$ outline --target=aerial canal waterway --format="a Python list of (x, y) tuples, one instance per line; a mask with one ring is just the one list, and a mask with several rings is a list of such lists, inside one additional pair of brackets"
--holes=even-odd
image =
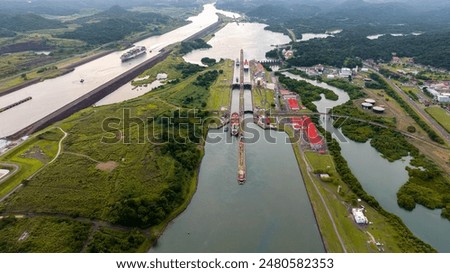
[[(226, 13), (215, 8), (213, 4), (207, 4), (201, 13), (188, 19), (192, 22), (191, 23), (167, 33), (159, 36), (154, 36), (136, 43), (136, 45), (145, 46), (148, 50), (147, 54), (135, 58), (126, 62), (122, 63), (120, 57), (125, 51), (117, 51), (100, 58), (87, 63), (78, 67), (72, 72), (58, 78), (46, 80), (42, 82), (29, 86), (7, 95), (0, 97), (0, 108), (4, 107), (28, 97), (32, 97), (33, 99), (23, 104), (13, 108), (0, 114), (0, 138), (11, 135), (39, 120), (114, 78), (135, 67), (154, 56), (162, 49), (167, 46), (181, 41), (189, 37), (207, 27), (217, 22), (218, 18), (217, 13)], [(109, 103), (123, 101), (144, 94), (145, 90), (131, 90), (128, 88), (122, 88), (123, 94), (114, 96), (115, 99), (109, 99)]]
[(198, 179), (198, 189), (186, 211), (173, 221), (167, 228), (150, 252), (323, 252), (324, 248), (313, 212), (291, 144), (285, 144), (287, 136), (284, 132), (270, 132), (271, 137), (275, 139), (276, 144), (269, 144), (262, 136), (270, 131), (264, 131), (253, 123), (248, 123), (248, 129), (262, 137), (253, 144), (246, 144), (247, 172), (247, 180), (243, 186), (237, 183), (237, 149), (238, 139), (223, 131), (211, 130), (208, 136), (209, 140), (220, 138), (221, 142), (215, 143), (209, 141), (206, 145)]
[[(238, 151), (238, 139), (221, 130), (210, 130), (205, 148), (205, 154), (199, 171), (197, 191), (187, 209), (169, 225), (150, 252), (324, 252), (325, 250), (306, 190), (291, 144), (287, 142), (287, 134), (283, 132), (265, 131), (253, 123), (252, 115), (245, 115), (249, 121), (246, 127), (246, 183), (239, 186), (237, 179)], [(210, 41), (212, 48), (205, 50), (199, 50), (185, 56), (185, 60), (198, 64), (203, 57), (236, 59), (239, 55), (240, 49), (244, 49), (245, 59), (264, 59), (264, 53), (271, 49), (271, 44), (284, 43), (290, 40), (288, 36), (264, 30), (264, 25), (251, 23), (230, 23), (216, 33)], [(233, 90), (233, 111), (238, 111), (239, 90)], [(271, 136), (273, 144), (268, 142), (265, 133)], [(221, 140), (216, 143), (212, 140), (217, 138)]]
[[(420, 205), (410, 212), (398, 207), (396, 194), (401, 186), (408, 181), (408, 174), (405, 167), (409, 166), (409, 157), (394, 162), (390, 162), (381, 156), (379, 152), (372, 147), (369, 142), (363, 143), (358, 143), (346, 138), (344, 142), (341, 138), (337, 138), (341, 147), (341, 153), (348, 163), (350, 168), (367, 193), (375, 197), (376, 199), (384, 209), (399, 216), (410, 230), (419, 238), (433, 246), (438, 252), (450, 252), (450, 237), (448, 233), (450, 230), (450, 222), (440, 216), (440, 210), (430, 210)], [(334, 101), (328, 100), (323, 97), (320, 101), (314, 102), (319, 112), (324, 112), (333, 107), (344, 103), (350, 99), (344, 91), (324, 83), (304, 79), (299, 76), (288, 73), (284, 75), (297, 79), (303, 79), (314, 85), (329, 89), (336, 93), (339, 97), (339, 101)], [(337, 130), (329, 124), (325, 128), (336, 136)]]

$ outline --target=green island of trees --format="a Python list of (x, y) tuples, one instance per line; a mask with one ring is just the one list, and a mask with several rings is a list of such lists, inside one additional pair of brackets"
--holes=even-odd
[(181, 43), (181, 45), (180, 54), (184, 55), (196, 49), (211, 48), (211, 45), (207, 44), (203, 39), (196, 39), (189, 41), (185, 41)]

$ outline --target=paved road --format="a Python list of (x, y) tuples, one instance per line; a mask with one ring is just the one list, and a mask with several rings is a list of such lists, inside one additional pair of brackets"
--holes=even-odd
[(58, 129), (62, 131), (64, 135), (59, 142), (58, 149), (58, 151), (54, 158), (47, 164), (49, 164), (53, 163), (60, 155), (62, 151), (63, 148), (62, 145), (63, 142), (68, 135), (69, 134), (62, 129), (63, 128), (58, 127)]
[(388, 79), (378, 72), (372, 69), (370, 70), (383, 78), (402, 98), (409, 105), (417, 112), (422, 119), (436, 131), (437, 131), (447, 144), (449, 144), (450, 138), (450, 134), (438, 123), (430, 116), (426, 113), (424, 109), (419, 106), (415, 101), (411, 100), (409, 96), (400, 88), (396, 85), (389, 79)]
[(1, 163), (0, 161), (0, 167), (2, 167), (3, 166), (9, 168), (10, 168), (14, 169), (5, 176), (0, 179), (0, 184), (1, 184), (10, 177), (17, 173), (20, 169), (20, 166), (19, 166), (15, 164), (7, 163)]
[[(68, 135), (62, 128), (58, 127), (58, 129), (62, 131), (64, 135), (59, 142), (57, 154), (55, 156), (50, 162), (45, 165), (40, 169), (29, 177), (28, 180), (32, 178), (50, 164), (54, 162), (60, 155), (62, 152), (62, 148), (63, 150), (62, 144), (64, 140)], [(14, 168), (13, 172), (12, 172), (7, 176), (3, 178), (0, 181), (0, 185), (5, 180), (13, 175), (19, 171), (20, 167), (20, 166), (12, 164), (2, 163), (0, 164), (4, 166), (9, 166)], [(25, 184), (21, 183), (13, 189), (7, 194), (1, 198), (0, 199), (0, 203), (7, 199), (8, 198), (15, 192), (21, 188)]]

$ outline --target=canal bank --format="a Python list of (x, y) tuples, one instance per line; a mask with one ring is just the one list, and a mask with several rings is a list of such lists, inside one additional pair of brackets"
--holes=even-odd
[[(425, 242), (430, 244), (440, 252), (450, 252), (450, 238), (446, 235), (450, 227), (450, 222), (440, 216), (440, 210), (430, 210), (418, 205), (414, 210), (410, 212), (398, 207), (396, 194), (398, 190), (408, 179), (408, 174), (404, 167), (409, 166), (409, 159), (405, 158), (399, 161), (391, 162), (384, 158), (371, 146), (369, 142), (363, 143), (357, 143), (349, 139), (335, 136), (344, 136), (341, 132), (333, 127), (331, 123), (325, 124), (325, 120), (319, 120), (326, 130), (330, 132), (340, 145), (342, 155), (348, 163), (349, 168), (367, 193), (373, 196), (385, 210), (398, 216), (407, 228), (416, 236)], [(338, 101), (327, 100), (322, 96), (322, 100), (314, 102), (317, 107), (319, 112), (324, 112), (349, 100), (348, 95), (342, 90), (328, 85), (324, 83), (304, 79), (296, 75), (284, 73), (289, 76), (298, 80), (304, 80), (314, 85), (334, 91), (340, 97)]]

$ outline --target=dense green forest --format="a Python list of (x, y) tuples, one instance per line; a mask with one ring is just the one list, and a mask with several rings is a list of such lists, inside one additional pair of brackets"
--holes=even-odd
[(47, 19), (39, 15), (33, 14), (20, 14), (16, 15), (2, 14), (0, 12), (0, 26), (3, 31), (11, 36), (11, 32), (18, 32), (38, 30), (45, 29), (49, 29), (66, 28), (65, 24), (64, 24), (57, 20), (53, 20)]
[(136, 22), (132, 22), (122, 19), (108, 19), (103, 21), (91, 24), (87, 24), (79, 28), (72, 32), (67, 32), (59, 36), (60, 38), (75, 39), (81, 40), (86, 42), (89, 44), (102, 44), (123, 39), (127, 35), (133, 32), (138, 31), (143, 31), (144, 27), (140, 24)]
[(374, 40), (367, 39), (364, 32), (357, 28), (349, 30), (345, 30), (334, 37), (330, 37), (326, 39), (314, 39), (293, 44), (296, 53), (294, 58), (289, 60), (289, 64), (299, 66), (311, 66), (320, 63), (340, 67), (344, 66), (345, 60), (350, 57), (358, 57), (364, 59), (371, 59), (388, 61), (392, 58), (392, 53), (396, 52), (398, 56), (410, 57), (414, 57), (417, 63), (450, 69), (450, 30), (439, 32), (433, 32), (427, 33), (417, 36), (411, 35), (404, 37), (394, 37), (390, 35), (386, 35)]
[[(80, 40), (92, 45), (97, 45), (123, 39), (126, 36), (136, 32), (148, 31), (151, 34), (159, 34), (163, 28), (181, 24), (182, 22), (178, 20), (162, 14), (151, 12), (132, 12), (118, 6), (114, 6), (106, 10), (92, 15), (72, 20), (62, 22), (62, 21), (44, 18), (43, 16), (31, 13), (26, 13), (10, 15), (0, 13), (0, 37), (14, 37), (19, 32), (28, 32), (51, 29), (67, 29), (65, 33), (53, 34), (53, 37), (73, 39)], [(76, 26), (75, 30), (69, 30), (67, 25)]]
[(216, 59), (207, 57), (205, 57), (201, 59), (201, 63), (208, 66), (212, 66), (217, 63)]
[[(292, 45), (295, 52), (295, 57), (289, 60), (289, 64), (299, 66), (310, 66), (320, 63), (340, 67), (344, 66), (347, 58), (359, 57), (363, 59), (390, 60), (393, 52), (402, 57), (414, 57), (417, 63), (450, 69), (450, 7), (439, 8), (435, 7), (426, 9), (404, 3), (370, 3), (359, 0), (353, 0), (338, 4), (321, 5), (317, 2), (297, 1), (302, 3), (294, 4), (287, 1), (282, 1), (275, 6), (264, 1), (248, 1), (240, 4), (241, 1), (223, 0), (219, 6), (244, 12), (251, 19), (269, 24), (266, 29), (287, 34), (294, 33), (297, 40), (302, 38), (302, 33), (323, 33), (334, 30), (342, 30), (342, 32), (326, 39), (316, 39), (300, 42), (294, 41)], [(375, 40), (371, 40), (366, 37), (378, 34), (387, 34)], [(394, 37), (388, 34), (405, 34), (405, 36), (398, 36)], [(267, 56), (275, 57), (275, 54), (271, 53)], [(412, 33), (421, 33), (421, 35), (412, 35)]]
[(16, 36), (16, 32), (9, 30), (8, 29), (0, 28), (0, 38), (11, 37), (12, 37)]
[(209, 48), (211, 48), (211, 45), (207, 44), (203, 39), (196, 39), (194, 40), (181, 42), (181, 47), (180, 52), (183, 56), (184, 55), (196, 49)]
[(90, 16), (82, 17), (78, 19), (71, 21), (71, 23), (84, 24), (89, 23), (95, 21), (101, 21), (114, 18), (119, 19), (129, 20), (131, 22), (138, 22), (142, 24), (159, 23), (165, 24), (166, 23), (170, 23), (171, 18), (167, 16), (152, 12), (135, 12), (129, 11), (124, 8), (120, 6), (115, 5), (108, 9)]
[(320, 8), (308, 5), (294, 5), (289, 7), (271, 4), (266, 4), (255, 8), (246, 13), (246, 15), (255, 18), (262, 18), (266, 20), (278, 20), (278, 19), (286, 21), (297, 18), (301, 17), (305, 17), (312, 16), (316, 14), (320, 11)]
[(98, 232), (93, 236), (92, 241), (88, 244), (87, 248), (87, 252), (92, 253), (130, 253), (137, 252), (139, 248), (146, 239), (146, 236), (137, 230), (133, 230), (129, 232), (119, 231), (109, 229), (105, 228), (100, 228)]
[(58, 36), (58, 37), (63, 38), (76, 39), (84, 41), (90, 44), (96, 45), (121, 40), (128, 35), (146, 30), (154, 34), (159, 34), (160, 25), (169, 25), (176, 22), (172, 19), (170, 17), (155, 13), (148, 13), (130, 12), (118, 6), (114, 6), (109, 9), (91, 16), (84, 17), (70, 22), (82, 25), (74, 31), (65, 33)]
[(285, 86), (288, 89), (295, 92), (300, 95), (302, 104), (307, 108), (313, 111), (317, 111), (317, 108), (313, 101), (317, 101), (321, 99), (320, 94), (324, 94), (326, 99), (332, 100), (334, 101), (338, 100), (338, 96), (333, 91), (319, 87), (317, 87), (304, 81), (299, 81), (288, 77), (280, 73), (275, 73), (279, 78), (279, 82)]

